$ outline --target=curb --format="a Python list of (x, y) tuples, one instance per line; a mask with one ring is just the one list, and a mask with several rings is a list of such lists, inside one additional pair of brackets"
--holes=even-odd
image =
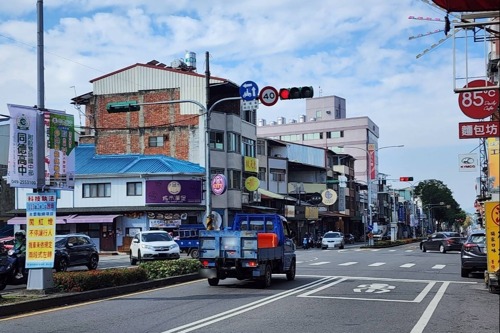
[[(52, 294), (34, 293), (30, 295), (42, 295), (38, 298), (10, 304), (0, 305), (0, 318), (53, 308), (81, 303), (89, 301), (107, 298), (115, 296), (137, 292), (139, 291), (153, 289), (185, 282), (193, 281), (201, 278), (198, 273), (194, 273), (184, 275), (127, 285), (75, 293), (56, 293)], [(30, 294), (25, 292), (24, 295)]]

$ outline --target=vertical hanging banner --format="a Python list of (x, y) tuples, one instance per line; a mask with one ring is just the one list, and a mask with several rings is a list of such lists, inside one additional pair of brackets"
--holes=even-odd
[(376, 170), (375, 166), (376, 164), (375, 157), (376, 159), (375, 152), (375, 144), (368, 144), (369, 165), (369, 179), (372, 180), (376, 178)]
[(27, 226), (26, 233), (27, 240), (26, 245), (26, 268), (53, 268), (55, 253), (56, 214), (56, 193), (51, 192), (45, 193), (28, 193), (26, 199), (26, 216), (27, 220), (26, 225)]
[(10, 115), (10, 132), (7, 182), (11, 187), (20, 188), (40, 188), (44, 185), (43, 154), (43, 150), (36, 143), (43, 139), (41, 132), (41, 119), (42, 113), (35, 108), (26, 106), (7, 104)]
[(489, 202), (485, 202), (485, 212), (484, 214), (486, 222), (486, 238), (487, 260), (487, 270), (490, 272), (497, 272), (500, 268), (500, 202), (496, 201), (491, 201)]
[(66, 114), (61, 111), (48, 110), (44, 112), (44, 126), (46, 139), (45, 154), (45, 186), (51, 189), (70, 190), (74, 190), (75, 166), (75, 140), (74, 119), (73, 115)]

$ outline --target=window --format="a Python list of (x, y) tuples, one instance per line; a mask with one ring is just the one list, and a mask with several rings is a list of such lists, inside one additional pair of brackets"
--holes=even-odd
[(303, 134), (304, 141), (305, 140), (312, 140), (323, 139), (323, 133), (321, 132), (317, 133), (309, 133)]
[(224, 132), (215, 131), (211, 131), (210, 134), (210, 148), (216, 150), (224, 150)]
[(224, 175), (224, 172), (225, 170), (221, 168), (211, 168), (210, 171), (210, 179), (213, 179), (215, 175), (220, 174)]
[(301, 135), (299, 134), (291, 134), (289, 135), (283, 135), (275, 139), (280, 139), (284, 141), (291, 141), (289, 142), (297, 141), (301, 141)]
[(317, 119), (321, 119), (322, 117), (322, 112), (323, 111), (320, 110), (316, 111), (316, 117)]
[(254, 110), (243, 110), (243, 116), (242, 118), (243, 120), (252, 124), (256, 124), (256, 111)]
[(326, 135), (327, 139), (336, 138), (344, 137), (344, 131), (329, 131), (331, 132), (326, 132)]
[(227, 151), (229, 152), (233, 152), (240, 153), (241, 151), (241, 139), (240, 135), (237, 134), (232, 132), (228, 132), (227, 135)]
[(257, 155), (261, 155), (265, 156), (266, 154), (265, 148), (266, 142), (265, 140), (257, 140)]
[(111, 195), (111, 183), (100, 183), (96, 184), (83, 184), (83, 198), (89, 198), (106, 197), (110, 197)]
[(148, 140), (149, 147), (163, 147), (164, 145), (164, 141), (166, 141), (168, 140), (168, 136), (150, 136)]
[(256, 157), (255, 152), (255, 140), (243, 137), (242, 140), (242, 155), (245, 156), (252, 157)]
[(266, 168), (260, 167), (259, 168), (258, 179), (261, 181), (266, 181)]
[(237, 170), (228, 170), (229, 176), (229, 178), (228, 183), (229, 181), (228, 188), (231, 189), (241, 189), (241, 171)]
[(285, 175), (286, 173), (284, 169), (275, 169), (271, 168), (270, 171), (272, 178), (273, 181), (285, 181)]
[(141, 196), (142, 194), (142, 182), (127, 182), (127, 196)]

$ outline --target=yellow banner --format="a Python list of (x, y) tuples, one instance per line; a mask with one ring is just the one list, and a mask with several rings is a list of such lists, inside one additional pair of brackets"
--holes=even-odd
[(486, 202), (485, 205), (486, 234), (486, 244), (487, 252), (488, 272), (495, 272), (500, 269), (500, 202), (496, 201), (497, 202)]
[(246, 156), (244, 156), (244, 170), (245, 172), (249, 172), (258, 173), (259, 168), (258, 161), (258, 160), (259, 159)]

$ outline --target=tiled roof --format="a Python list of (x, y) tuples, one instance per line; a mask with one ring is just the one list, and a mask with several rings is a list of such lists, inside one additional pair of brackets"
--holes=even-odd
[(149, 174), (156, 173), (163, 174), (167, 173), (172, 174), (204, 174), (205, 169), (199, 165), (189, 162), (176, 159), (168, 156), (160, 155), (140, 155), (136, 154), (130, 155), (95, 155), (95, 145), (87, 144), (83, 144), (76, 147), (76, 175), (107, 174)]

